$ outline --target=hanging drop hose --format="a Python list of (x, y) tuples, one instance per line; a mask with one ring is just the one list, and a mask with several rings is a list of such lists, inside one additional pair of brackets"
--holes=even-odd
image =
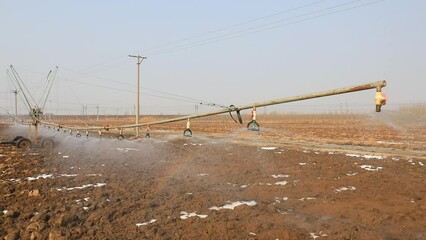
[(243, 123), (242, 120), (241, 113), (240, 115), (240, 110), (237, 109), (237, 107), (236, 109), (234, 105), (231, 105), (227, 108), (231, 110), (229, 113), (230, 117), (232, 118), (235, 123), (237, 123), (237, 122), (234, 118), (232, 114), (232, 111), (236, 111), (238, 119), (238, 121), (241, 125)]

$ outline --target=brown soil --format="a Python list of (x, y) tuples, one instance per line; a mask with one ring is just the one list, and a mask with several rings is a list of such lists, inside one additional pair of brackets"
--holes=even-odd
[[(426, 125), (423, 116), (404, 118), (391, 113), (380, 117), (319, 115), (305, 116), (271, 116), (259, 120), (262, 128), (260, 132), (251, 132), (222, 118), (193, 121), (194, 138), (183, 138), (180, 132), (184, 122), (153, 128), (150, 139), (127, 140), (121, 141), (113, 139), (114, 135), (106, 136), (101, 140), (96, 137), (79, 138), (43, 127), (40, 132), (43, 137), (54, 137), (57, 146), (51, 151), (35, 148), (24, 150), (8, 145), (0, 145), (0, 237), (7, 239), (316, 239), (426, 239), (426, 153)], [(9, 140), (18, 135), (25, 135), (27, 129), (18, 125), (0, 124), (0, 138)]]

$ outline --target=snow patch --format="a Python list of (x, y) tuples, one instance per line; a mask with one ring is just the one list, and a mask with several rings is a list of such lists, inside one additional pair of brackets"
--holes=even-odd
[(3, 210), (3, 214), (6, 215), (8, 212), (8, 210)]
[(220, 207), (214, 206), (209, 208), (209, 210), (217, 210), (226, 209), (230, 209), (234, 210), (234, 208), (240, 206), (240, 205), (255, 206), (257, 204), (255, 200), (254, 202), (253, 200), (251, 201), (241, 201), (231, 202)]
[(354, 176), (358, 174), (357, 172), (353, 173), (346, 173), (347, 176)]
[(306, 198), (302, 198), (298, 199), (301, 201), (312, 200), (318, 199), (315, 197), (307, 197)]
[(276, 147), (261, 147), (262, 150), (269, 150), (267, 151), (275, 150), (278, 148)]
[(17, 179), (12, 178), (13, 179), (8, 179), (5, 181), (14, 182), (18, 182), (22, 180), (18, 178), (15, 178)]
[(45, 179), (54, 177), (53, 176), (53, 174), (44, 174), (34, 177), (30, 177), (24, 178), (29, 181), (34, 181), (39, 179), (41, 178)]
[(207, 215), (202, 215), (196, 214), (196, 212), (189, 213), (185, 211), (181, 211), (180, 214), (181, 214), (180, 218), (184, 220), (190, 218), (190, 217), (194, 217), (205, 218), (209, 216)]
[(280, 185), (284, 186), (287, 185), (288, 182), (286, 181), (279, 181), (281, 182), (276, 182), (275, 185)]
[(136, 225), (137, 227), (144, 226), (155, 223), (157, 220), (155, 219), (150, 219), (152, 220), (142, 223), (136, 223)]
[(64, 177), (75, 177), (79, 175), (77, 174), (59, 174), (59, 176)]
[(199, 177), (207, 176), (209, 174), (205, 173), (201, 173), (196, 175)]
[(308, 163), (302, 163), (304, 162), (298, 164), (301, 166), (303, 166), (307, 164)]
[(68, 187), (59, 188), (55, 189), (58, 191), (62, 191), (64, 190), (69, 191), (77, 189), (83, 189), (91, 187), (99, 187), (106, 186), (106, 183), (97, 183), (95, 184), (88, 184), (81, 186), (77, 187), (73, 187), (67, 188)]
[(334, 190), (337, 194), (337, 192), (348, 191), (352, 191), (356, 190), (356, 187), (352, 186), (347, 186), (349, 187), (341, 187)]
[(319, 237), (323, 237), (328, 236), (328, 235), (321, 232), (317, 233), (319, 234), (314, 233), (310, 233), (310, 237), (314, 239), (318, 238)]
[(102, 176), (102, 174), (87, 174), (85, 175), (91, 177), (96, 176)]
[(371, 171), (379, 171), (383, 170), (383, 167), (376, 167), (369, 165), (361, 165), (360, 167), (364, 169), (364, 170)]
[(353, 157), (363, 158), (368, 159), (377, 159), (381, 160), (387, 158), (383, 156), (370, 155), (366, 155), (354, 154), (346, 154), (346, 156)]
[(288, 178), (289, 176), (290, 175), (279, 174), (277, 175), (270, 175), (274, 178)]
[(140, 151), (138, 149), (132, 148), (116, 148), (117, 151), (121, 152), (125, 152), (126, 153), (130, 151)]

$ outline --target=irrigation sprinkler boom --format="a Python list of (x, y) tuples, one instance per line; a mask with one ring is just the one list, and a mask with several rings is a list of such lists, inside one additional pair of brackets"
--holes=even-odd
[[(18, 87), (23, 96), (24, 101), (29, 111), (29, 114), (33, 121), (27, 125), (29, 125), (29, 139), (19, 136), (15, 138), (13, 142), (8, 142), (5, 144), (14, 144), (19, 147), (26, 148), (31, 146), (31, 139), (33, 140), (34, 144), (38, 145), (38, 124), (40, 119), (42, 115), (55, 78), (58, 70), (57, 66), (54, 72), (50, 71), (47, 76), (46, 81), (42, 89), (43, 89), (37, 101), (33, 97), (18, 73), (12, 65), (10, 67), (10, 72), (8, 69), (7, 73), (15, 88)], [(54, 143), (52, 139), (43, 139), (41, 142), (41, 147), (52, 148)], [(33, 136), (31, 129), (33, 124), (35, 130)], [(17, 89), (15, 93), (18, 93)], [(16, 102), (15, 105), (16, 108)]]
[(133, 128), (146, 126), (150, 126), (181, 121), (188, 121), (188, 124), (190, 119), (193, 119), (234, 112), (238, 112), (237, 113), (239, 117), (240, 123), (242, 123), (240, 115), (240, 111), (249, 109), (253, 109), (254, 113), (252, 116), (252, 121), (249, 123), (257, 124), (257, 128), (259, 126), (255, 120), (255, 111), (256, 107), (262, 107), (286, 103), (299, 101), (323, 97), (336, 95), (349, 93), (361, 91), (372, 89), (376, 89), (377, 92), (381, 92), (381, 89), (387, 85), (386, 81), (379, 81), (371, 83), (338, 89), (337, 89), (313, 93), (309, 94), (290, 97), (277, 99), (254, 103), (246, 105), (238, 106), (231, 106), (226, 109), (200, 114), (191, 115), (169, 119), (158, 121), (139, 124), (122, 125), (118, 126), (99, 127), (86, 127), (66, 126), (55, 123), (44, 121), (38, 119), (39, 122), (46, 125), (55, 126), (62, 128), (75, 129), (84, 129), (96, 131), (103, 130)]

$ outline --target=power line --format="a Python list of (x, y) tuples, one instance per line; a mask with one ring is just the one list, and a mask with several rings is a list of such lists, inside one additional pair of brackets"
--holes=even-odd
[(296, 7), (289, 9), (283, 10), (275, 13), (260, 17), (252, 19), (235, 24), (216, 29), (211, 31), (195, 35), (177, 40), (172, 41), (165, 43), (149, 48), (142, 50), (144, 51), (148, 51), (158, 49), (159, 47), (171, 45), (177, 43), (183, 42), (189, 40), (198, 38), (215, 33), (220, 32), (238, 27), (262, 20), (280, 15), (285, 14), (301, 9), (316, 5), (322, 2), (324, 2), (327, 0), (321, 0), (312, 3), (306, 4)]
[[(194, 98), (181, 95), (168, 92), (154, 89), (145, 87), (140, 87), (140, 89), (142, 89), (167, 95), (181, 98), (193, 101), (193, 103), (195, 103), (213, 106), (217, 106), (221, 107), (226, 108), (223, 104), (219, 104), (204, 100)], [(84, 73), (81, 74), (85, 75), (102, 80), (116, 83), (132, 87), (135, 87), (135, 85), (126, 83), (119, 81), (111, 79), (93, 75)], [(74, 80), (67, 80), (70, 81), (74, 81), (83, 84), (90, 85), (87, 83)], [(116, 88), (111, 88), (112, 90), (127, 91), (127, 90), (120, 89), (120, 90)], [(74, 70), (69, 69), (65, 69), (72, 72), (74, 72)], [(96, 85), (97, 87), (102, 86), (100, 85)], [(130, 92), (134, 93), (131, 91), (130, 91)]]
[[(247, 35), (280, 28), (285, 26), (292, 25), (303, 22), (323, 17), (330, 15), (347, 11), (358, 8), (364, 7), (385, 1), (386, 0), (380, 0), (367, 3), (338, 10), (318, 15), (311, 17), (304, 18), (297, 20), (294, 19), (308, 16), (338, 8), (355, 3), (362, 0), (356, 0), (336, 5), (318, 10), (312, 11), (308, 13), (301, 14), (293, 17), (287, 18), (272, 22), (263, 24), (256, 26), (237, 31), (206, 39), (197, 41), (166, 49), (158, 50), (152, 53), (151, 57), (170, 53), (199, 46), (201, 46), (217, 42), (235, 38)], [(296, 20), (285, 24), (278, 24), (290, 20)], [(276, 26), (269, 26), (274, 25)]]

